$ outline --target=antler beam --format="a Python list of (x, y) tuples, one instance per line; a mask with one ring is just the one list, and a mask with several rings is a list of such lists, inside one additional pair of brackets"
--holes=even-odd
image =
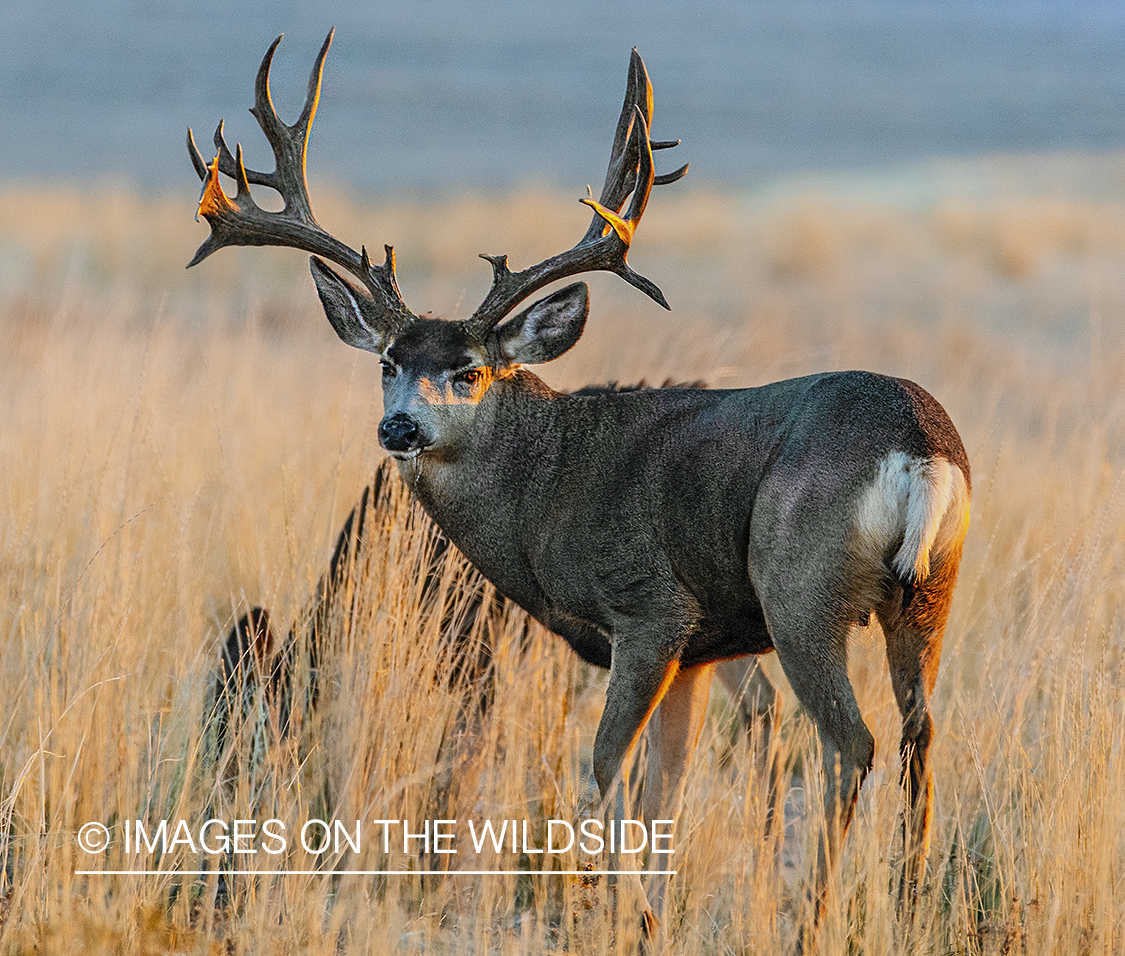
[[(261, 63), (255, 83), (255, 104), (251, 109), (274, 153), (276, 169), (271, 173), (245, 169), (240, 143), (233, 156), (223, 137), (223, 122), (219, 123), (214, 136), (216, 155), (210, 164), (205, 162), (195, 143), (190, 127), (187, 134), (188, 151), (194, 166), (204, 185), (197, 212), (207, 220), (212, 231), (188, 265), (193, 267), (219, 248), (231, 245), (288, 246), (307, 251), (342, 266), (364, 283), (382, 314), (386, 328), (396, 330), (413, 319), (400, 294), (394, 272), (394, 250), (388, 245), (383, 266), (372, 265), (365, 247), (358, 253), (326, 232), (314, 219), (308, 193), (306, 166), (308, 140), (318, 104), (323, 67), (335, 31), (330, 31), (320, 50), (309, 79), (306, 99), (301, 115), (293, 125), (287, 125), (278, 117), (270, 92), (269, 72), (281, 35), (271, 44)], [(266, 186), (277, 191), (285, 202), (282, 211), (274, 213), (264, 210), (252, 199), (250, 184)], [(236, 192), (233, 198), (226, 194), (219, 180), (219, 172), (235, 180)]]
[[(271, 44), (259, 68), (255, 85), (255, 104), (251, 109), (274, 153), (276, 167), (272, 173), (246, 169), (239, 144), (233, 154), (225, 142), (222, 121), (214, 132), (215, 157), (207, 164), (188, 129), (188, 152), (203, 185), (198, 211), (210, 224), (211, 232), (188, 265), (193, 267), (219, 248), (231, 245), (278, 245), (299, 248), (341, 266), (362, 281), (370, 293), (383, 331), (394, 334), (415, 319), (404, 303), (395, 278), (393, 249), (387, 245), (384, 265), (373, 265), (365, 248), (358, 252), (331, 236), (315, 220), (309, 198), (306, 174), (307, 145), (318, 102), (324, 62), (334, 34), (329, 32), (311, 71), (305, 103), (299, 119), (291, 126), (280, 120), (271, 99), (269, 73), (281, 36)], [(634, 48), (631, 56), (625, 99), (617, 125), (605, 182), (599, 198), (582, 199), (595, 213), (584, 237), (571, 249), (518, 272), (509, 270), (506, 256), (482, 256), (494, 267), (491, 291), (467, 322), (473, 333), (482, 338), (521, 301), (553, 281), (589, 271), (612, 271), (668, 309), (668, 304), (659, 287), (630, 268), (625, 258), (653, 187), (677, 181), (687, 172), (687, 165), (660, 177), (655, 175), (652, 151), (674, 147), (679, 141), (653, 142), (648, 138), (653, 109), (652, 88), (643, 61)], [(265, 186), (279, 193), (285, 204), (280, 212), (265, 211), (252, 198), (250, 185)], [(236, 190), (233, 198), (223, 190), (219, 173), (234, 179)]]
[[(590, 197), (579, 200), (593, 209), (595, 214), (585, 235), (573, 248), (519, 272), (513, 272), (508, 268), (506, 256), (481, 255), (493, 266), (493, 282), (489, 293), (469, 320), (477, 336), (483, 336), (520, 302), (550, 282), (588, 271), (608, 271), (616, 274), (667, 309), (668, 304), (659, 287), (627, 265), (626, 256), (635, 230), (644, 212), (653, 185), (665, 185), (681, 179), (689, 169), (687, 164), (668, 174), (655, 177), (652, 151), (677, 146), (679, 141), (650, 141), (649, 132), (653, 109), (652, 87), (642, 59), (634, 47), (631, 57), (625, 99), (617, 126), (605, 183), (598, 201)], [(631, 194), (633, 198), (628, 211), (623, 217), (620, 211)]]

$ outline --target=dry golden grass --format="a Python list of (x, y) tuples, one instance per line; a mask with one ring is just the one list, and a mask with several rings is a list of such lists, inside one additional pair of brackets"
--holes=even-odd
[[(189, 274), (181, 269), (205, 231), (190, 222), (191, 201), (11, 187), (0, 201), (0, 588), (0, 947), (5, 953), (606, 953), (626, 944), (630, 926), (612, 929), (604, 889), (564, 877), (380, 877), (267, 876), (233, 881), (227, 906), (215, 878), (174, 875), (204, 862), (181, 846), (158, 863), (168, 876), (76, 876), (76, 870), (158, 862), (124, 854), (119, 839), (101, 856), (81, 852), (75, 836), (85, 821), (256, 819), (582, 818), (591, 806), (589, 754), (605, 682), (557, 640), (536, 631), (522, 652), (513, 636), (499, 648), (497, 702), (468, 732), (434, 618), (419, 609), (416, 547), (404, 507), (365, 589), (359, 623), (331, 657), (320, 711), (305, 715), (298, 739), (249, 765), (231, 792), (217, 785), (203, 728), (219, 638), (249, 603), (269, 605), (279, 625), (306, 607), (338, 526), (381, 456), (372, 435), (380, 408), (375, 363), (341, 346), (323, 321), (299, 254), (228, 249)], [(582, 343), (544, 374), (562, 388), (607, 379), (704, 378), (716, 385), (749, 385), (827, 368), (861, 367), (914, 378), (936, 394), (959, 425), (973, 463), (974, 514), (935, 701), (938, 800), (928, 882), (913, 929), (896, 921), (891, 891), (896, 849), (898, 719), (877, 634), (857, 633), (851, 667), (862, 709), (878, 741), (824, 932), (825, 953), (1123, 953), (1125, 946), (1125, 271), (1125, 188), (1119, 196), (945, 194), (922, 206), (880, 205), (827, 192), (737, 199), (690, 189), (654, 201), (631, 261), (663, 286), (676, 311), (668, 316), (613, 280), (594, 278), (594, 314)], [(792, 780), (783, 865), (760, 836), (765, 806), (750, 754), (717, 691), (678, 829), (671, 929), (676, 953), (773, 953), (790, 945), (816, 810), (812, 730), (788, 695), (781, 742)], [(489, 272), (476, 253), (505, 251), (520, 264), (568, 245), (586, 223), (576, 202), (530, 191), (516, 196), (353, 210), (338, 196), (319, 201), (322, 221), (352, 243), (395, 241), (404, 293), (416, 309), (465, 313), (485, 292)], [(421, 865), (366, 846), (338, 863), (354, 870)], [(281, 864), (292, 871), (326, 864), (297, 853)], [(249, 867), (279, 866), (259, 852)]]

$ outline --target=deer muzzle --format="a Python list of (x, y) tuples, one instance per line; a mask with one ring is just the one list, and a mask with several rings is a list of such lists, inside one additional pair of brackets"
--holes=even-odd
[(383, 418), (379, 426), (378, 435), (381, 446), (399, 458), (422, 451), (426, 444), (421, 426), (414, 418), (405, 413), (399, 412)]

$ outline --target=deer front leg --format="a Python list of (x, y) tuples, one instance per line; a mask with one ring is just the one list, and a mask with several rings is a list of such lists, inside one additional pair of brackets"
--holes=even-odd
[[(677, 824), (692, 755), (699, 739), (705, 720), (714, 665), (701, 665), (677, 673), (648, 724), (648, 751), (644, 795), (645, 817), (650, 826), (654, 820), (670, 820)], [(666, 894), (671, 860), (669, 856), (652, 853), (649, 859), (648, 899), (659, 924), (664, 922)]]
[(604, 808), (613, 794), (615, 784), (628, 782), (628, 760), (642, 731), (679, 672), (679, 662), (670, 655), (653, 655), (644, 648), (640, 653), (620, 639), (616, 639), (613, 647), (606, 701), (596, 735), (593, 758), (593, 767)]
[(648, 820), (665, 819), (678, 811), (682, 801), (687, 771), (704, 723), (714, 665), (700, 665), (684, 671), (678, 671), (649, 722), (649, 740), (644, 797), (645, 814)]
[[(629, 815), (629, 778), (631, 759), (637, 741), (653, 713), (679, 673), (679, 663), (672, 654), (655, 652), (656, 641), (646, 641), (634, 632), (633, 641), (615, 634), (605, 705), (596, 735), (593, 759), (595, 777), (602, 797), (600, 815), (612, 819), (616, 810), (619, 817)], [(638, 872), (634, 883), (644, 907), (642, 932), (645, 939), (652, 939), (659, 921), (648, 900)]]

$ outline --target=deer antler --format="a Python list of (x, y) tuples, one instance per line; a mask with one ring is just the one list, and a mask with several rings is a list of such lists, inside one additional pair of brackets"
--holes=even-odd
[[(320, 50), (309, 79), (307, 96), (300, 118), (290, 127), (279, 118), (270, 95), (269, 72), (281, 35), (271, 44), (261, 63), (255, 83), (255, 105), (251, 109), (274, 152), (276, 167), (272, 174), (245, 169), (240, 143), (233, 157), (223, 137), (223, 122), (219, 123), (214, 136), (216, 156), (208, 165), (196, 146), (190, 127), (187, 134), (187, 145), (194, 167), (204, 184), (197, 215), (203, 215), (212, 231), (188, 265), (193, 267), (219, 248), (231, 245), (290, 246), (318, 255), (345, 268), (364, 283), (382, 314), (385, 328), (393, 333), (414, 319), (401, 297), (394, 272), (394, 254), (391, 246), (385, 246), (386, 259), (382, 266), (372, 265), (365, 246), (359, 253), (332, 237), (316, 221), (312, 212), (305, 171), (308, 140), (318, 103), (323, 65), (335, 31), (330, 31)], [(250, 183), (275, 189), (284, 201), (284, 208), (276, 213), (263, 210), (251, 196)], [(237, 191), (232, 199), (225, 193), (219, 180), (220, 172), (234, 179)]]
[[(214, 135), (216, 154), (210, 165), (203, 160), (189, 128), (186, 140), (192, 161), (204, 185), (197, 213), (207, 219), (212, 231), (188, 265), (196, 265), (216, 250), (229, 245), (278, 245), (298, 248), (338, 264), (360, 279), (371, 293), (385, 331), (393, 335), (415, 319), (400, 295), (394, 272), (394, 249), (387, 245), (384, 265), (372, 265), (365, 247), (358, 253), (326, 232), (313, 218), (305, 171), (308, 140), (319, 97), (323, 65), (334, 35), (330, 31), (314, 63), (303, 112), (292, 127), (281, 121), (270, 99), (269, 70), (281, 36), (272, 43), (261, 63), (255, 85), (255, 105), (251, 110), (274, 152), (276, 167), (273, 173), (246, 170), (239, 144), (233, 156), (225, 141), (221, 121)], [(656, 285), (629, 267), (625, 258), (653, 186), (675, 182), (687, 172), (687, 165), (665, 175), (655, 176), (652, 151), (677, 146), (679, 141), (654, 142), (648, 137), (653, 108), (652, 88), (643, 61), (634, 48), (631, 57), (625, 99), (617, 126), (605, 183), (598, 201), (590, 197), (580, 200), (595, 211), (586, 235), (573, 248), (514, 274), (508, 267), (506, 256), (483, 256), (493, 267), (493, 285), (483, 302), (467, 321), (474, 335), (483, 337), (522, 300), (553, 281), (584, 272), (605, 271), (615, 273), (668, 309), (668, 302)], [(281, 212), (268, 212), (255, 203), (249, 185), (267, 186), (280, 194), (285, 203)], [(227, 196), (219, 180), (220, 172), (236, 181), (235, 196)], [(621, 211), (631, 195), (628, 212)]]
[[(686, 175), (688, 164), (668, 174), (655, 177), (652, 151), (676, 146), (680, 141), (654, 142), (648, 137), (653, 108), (652, 88), (642, 59), (634, 47), (631, 56), (626, 94), (615, 135), (605, 183), (598, 201), (590, 197), (579, 200), (595, 211), (590, 227), (578, 244), (566, 251), (516, 273), (509, 271), (506, 256), (481, 255), (493, 266), (493, 281), (489, 293), (468, 321), (476, 335), (483, 336), (521, 301), (550, 282), (584, 272), (595, 271), (612, 271), (666, 308), (668, 304), (659, 287), (627, 265), (626, 257), (633, 235), (644, 211), (653, 185), (665, 185), (676, 181)], [(628, 212), (622, 217), (621, 210), (631, 193), (632, 199)]]

